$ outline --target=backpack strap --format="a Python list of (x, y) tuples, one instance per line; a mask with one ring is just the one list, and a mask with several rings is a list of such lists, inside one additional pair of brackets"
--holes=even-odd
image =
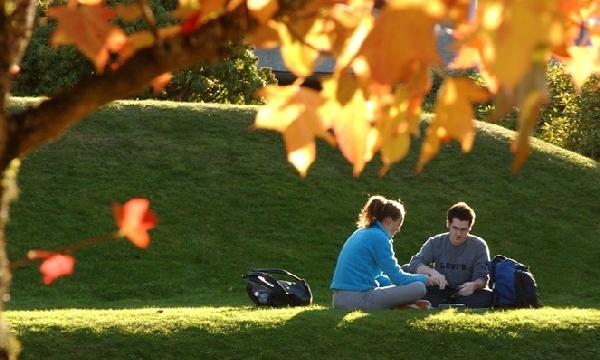
[(242, 275), (242, 278), (246, 279), (253, 282), (273, 289), (278, 292), (286, 293), (286, 291), (277, 280), (265, 272), (257, 271), (255, 270)]
[(304, 282), (304, 280), (286, 270), (275, 268), (259, 268), (252, 270), (255, 272), (267, 273), (276, 274), (287, 275), (292, 277), (296, 280), (299, 281)]

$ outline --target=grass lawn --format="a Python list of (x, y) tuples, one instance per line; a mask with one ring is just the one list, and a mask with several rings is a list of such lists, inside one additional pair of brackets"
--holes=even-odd
[(291, 358), (356, 359), (361, 358), (386, 359), (409, 358), (490, 358), (502, 353), (503, 357), (532, 359), (593, 358), (600, 356), (600, 311), (596, 309), (562, 309), (549, 307), (539, 310), (491, 311), (485, 312), (444, 310), (427, 312), (408, 310), (403, 311), (351, 312), (334, 310), (321, 306), (284, 309), (258, 309), (246, 306), (236, 307), (155, 308), (116, 310), (76, 310), (14, 311), (9, 313), (9, 319), (24, 345), (23, 359), (203, 359), (211, 358), (228, 359), (278, 359)]
[[(130, 101), (115, 103), (92, 115), (55, 143), (42, 147), (23, 161), (20, 178), (21, 198), (14, 204), (8, 231), (10, 259), (17, 259), (33, 248), (59, 248), (80, 239), (112, 231), (111, 203), (134, 197), (148, 197), (160, 220), (148, 250), (142, 251), (123, 241), (103, 244), (77, 253), (76, 273), (45, 287), (35, 265), (15, 272), (7, 317), (24, 345), (23, 358), (99, 359), (228, 358), (468, 358), (494, 354), (496, 348), (512, 358), (598, 358), (600, 284), (590, 280), (600, 257), (600, 200), (600, 172), (597, 162), (534, 140), (534, 152), (520, 173), (510, 174), (511, 155), (508, 148), (512, 133), (494, 125), (480, 123), (474, 151), (465, 155), (451, 143), (418, 176), (413, 173), (420, 141), (416, 141), (408, 159), (392, 168), (385, 178), (376, 177), (381, 162), (376, 158), (357, 179), (352, 177), (352, 169), (339, 152), (319, 142), (317, 160), (303, 180), (286, 161), (281, 136), (251, 128), (256, 107), (204, 105)], [(492, 253), (510, 256), (530, 266), (540, 286), (542, 310), (459, 313), (452, 311), (423, 313), (411, 311), (346, 312), (329, 309), (329, 282), (340, 246), (354, 228), (355, 217), (370, 193), (402, 198), (408, 210), (403, 229), (395, 238), (395, 252), (400, 261), (407, 261), (429, 236), (443, 232), (446, 207), (461, 199), (474, 207), (478, 216), (473, 233), (486, 239)], [(306, 309), (257, 310), (249, 305), (241, 275), (253, 267), (282, 267), (305, 278), (313, 289), (316, 305)], [(14, 99), (15, 107), (31, 99)]]

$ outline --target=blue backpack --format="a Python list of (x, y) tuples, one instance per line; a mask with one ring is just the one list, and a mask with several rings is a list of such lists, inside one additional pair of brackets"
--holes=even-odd
[(490, 286), (493, 291), (493, 306), (501, 308), (537, 308), (542, 307), (538, 300), (537, 284), (533, 275), (530, 271), (528, 266), (522, 264), (510, 258), (500, 255), (496, 255), (489, 265), (490, 279)]

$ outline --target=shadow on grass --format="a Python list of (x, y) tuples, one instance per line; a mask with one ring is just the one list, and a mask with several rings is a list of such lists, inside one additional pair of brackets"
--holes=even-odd
[[(40, 329), (35, 326), (16, 327), (24, 347), (21, 359), (365, 359), (442, 358), (483, 359), (501, 354), (506, 358), (533, 359), (600, 358), (600, 323), (598, 319), (569, 328), (553, 326), (550, 322), (541, 327), (535, 321), (495, 321), (498, 312), (458, 313), (403, 311), (351, 312), (329, 309), (308, 308), (282, 321), (235, 321), (228, 327), (221, 327), (214, 321), (193, 321), (182, 323), (174, 328), (145, 325), (143, 318), (137, 327), (110, 326), (99, 331), (88, 328), (75, 329), (52, 326)], [(250, 310), (249, 315), (279, 316), (275, 310)], [(458, 320), (447, 321), (453, 317), (463, 317)]]

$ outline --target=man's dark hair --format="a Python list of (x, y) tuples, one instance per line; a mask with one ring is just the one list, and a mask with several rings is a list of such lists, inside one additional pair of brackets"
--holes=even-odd
[(464, 202), (458, 202), (450, 207), (447, 212), (447, 221), (448, 227), (454, 217), (458, 219), (469, 222), (469, 226), (472, 226), (474, 224), (476, 217), (475, 211)]

